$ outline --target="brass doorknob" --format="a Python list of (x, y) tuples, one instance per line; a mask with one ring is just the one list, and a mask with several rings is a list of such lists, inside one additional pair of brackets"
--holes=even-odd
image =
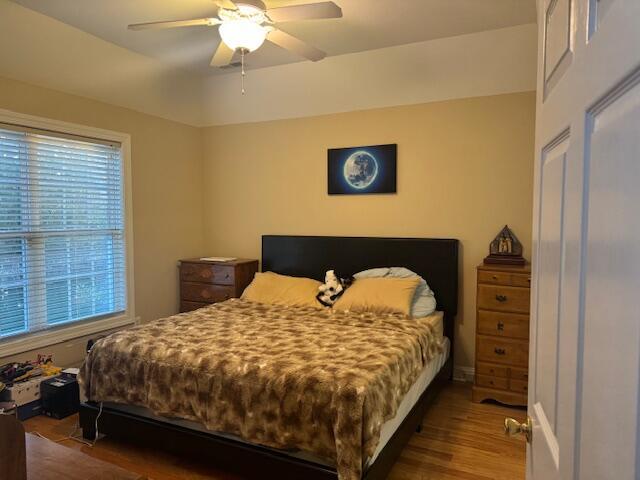
[(532, 429), (532, 422), (530, 417), (527, 418), (525, 423), (521, 423), (516, 420), (512, 418), (505, 418), (504, 426), (505, 432), (508, 436), (512, 436), (520, 433), (524, 434), (526, 439), (528, 443), (531, 443)]

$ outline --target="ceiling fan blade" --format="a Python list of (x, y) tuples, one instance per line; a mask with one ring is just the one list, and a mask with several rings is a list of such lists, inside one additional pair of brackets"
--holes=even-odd
[(208, 26), (217, 25), (221, 23), (219, 19), (215, 18), (202, 18), (200, 19), (170, 21), (150, 22), (146, 23), (132, 24), (127, 27), (131, 30), (158, 29), (163, 29), (179, 27), (198, 26)]
[(220, 8), (222, 8), (230, 10), (235, 10), (238, 8), (232, 0), (214, 0), (214, 3)]
[(291, 51), (314, 62), (321, 60), (326, 57), (326, 53), (281, 30), (274, 29), (267, 35), (267, 40), (283, 48)]
[(211, 66), (220, 67), (225, 66), (231, 63), (233, 57), (235, 52), (230, 48), (222, 41), (221, 41), (212, 59), (210, 64)]
[(267, 14), (272, 21), (277, 22), (284, 22), (302, 20), (317, 19), (338, 18), (342, 17), (342, 11), (340, 7), (333, 2), (328, 1), (326, 2), (321, 2), (301, 5), (297, 5), (274, 8), (267, 10)]

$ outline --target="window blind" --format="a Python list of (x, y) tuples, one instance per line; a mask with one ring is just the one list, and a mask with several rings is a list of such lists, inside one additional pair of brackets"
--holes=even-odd
[(126, 287), (122, 160), (120, 146), (113, 143), (0, 124), (0, 338), (41, 330), (72, 322), (100, 318), (126, 311)]

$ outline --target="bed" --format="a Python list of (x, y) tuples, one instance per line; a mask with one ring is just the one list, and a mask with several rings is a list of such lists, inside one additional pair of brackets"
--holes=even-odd
[[(275, 478), (384, 478), (414, 430), (418, 428), (428, 403), (452, 374), (453, 320), (457, 310), (458, 247), (457, 240), (337, 237), (263, 236), (262, 270), (288, 275), (322, 279), (325, 271), (334, 268), (345, 275), (379, 266), (404, 266), (425, 277), (436, 295), (445, 339), (435, 349), (431, 331), (393, 317), (360, 316), (294, 310), (287, 312), (236, 300), (198, 311), (199, 317), (178, 316), (153, 323), (152, 327), (137, 327), (147, 344), (153, 343), (153, 337), (166, 338), (170, 332), (187, 331), (190, 325), (202, 325), (211, 333), (214, 319), (222, 332), (206, 338), (208, 344), (224, 341), (244, 344), (240, 354), (245, 360), (252, 347), (245, 339), (272, 328), (279, 332), (291, 331), (289, 343), (308, 338), (320, 339), (325, 331), (335, 364), (313, 350), (305, 351), (305, 340), (286, 351), (285, 361), (266, 367), (280, 373), (294, 367), (302, 370), (289, 376), (293, 395), (278, 397), (272, 406), (251, 399), (245, 408), (236, 409), (235, 397), (246, 403), (247, 395), (242, 386), (262, 385), (259, 394), (277, 395), (276, 382), (261, 380), (261, 365), (234, 363), (232, 356), (219, 362), (209, 378), (182, 382), (184, 375), (168, 371), (163, 362), (147, 366), (149, 354), (146, 350), (139, 360), (120, 357), (115, 349), (109, 362), (99, 362), (101, 351), (92, 351), (93, 395), (104, 403), (86, 402), (81, 406), (80, 421), (85, 437), (94, 439), (96, 423), (100, 432), (108, 435), (129, 437), (175, 450), (185, 450), (211, 460), (221, 467), (248, 477), (269, 475)], [(405, 369), (389, 376), (388, 391), (366, 394), (359, 404), (355, 392), (361, 381), (366, 385), (367, 359), (357, 363), (352, 356), (354, 345), (364, 345), (370, 349), (377, 345), (384, 360), (388, 352), (416, 350), (395, 362)], [(325, 363), (333, 378), (348, 379), (327, 402), (337, 405), (335, 417), (327, 424), (312, 407), (289, 405), (285, 398), (300, 398), (302, 392), (312, 391), (312, 404), (321, 403), (327, 388), (324, 381), (296, 384), (295, 378), (305, 378), (305, 358), (310, 369), (315, 362)], [(133, 371), (147, 377), (152, 370), (156, 379), (166, 377), (153, 395), (129, 382)], [(200, 350), (190, 343), (174, 345), (170, 342), (161, 353), (169, 359), (181, 357), (183, 351), (193, 349), (192, 362)], [(279, 413), (293, 426), (286, 433), (292, 441), (283, 443), (282, 434), (273, 436), (270, 427)], [(188, 395), (175, 396), (169, 385), (183, 384), (183, 389), (193, 388)], [(352, 364), (362, 363), (359, 373), (339, 369), (342, 361)], [(134, 335), (112, 338), (111, 344), (138, 341)], [(325, 445), (334, 440), (337, 457), (332, 457)], [(228, 376), (226, 372), (243, 369), (248, 376)], [(381, 360), (369, 351), (370, 365), (379, 365)], [(314, 320), (301, 325), (297, 319), (308, 315)], [(216, 379), (226, 376), (232, 380), (219, 386)], [(139, 395), (146, 398), (148, 408), (140, 407)], [(239, 410), (244, 422), (234, 419), (233, 410)], [(339, 354), (340, 341), (348, 347), (343, 355)], [(302, 362), (294, 363), (295, 351), (302, 355)], [(214, 404), (207, 395), (220, 397)], [(203, 333), (194, 332), (192, 343)], [(186, 363), (183, 359), (174, 362), (178, 367)], [(195, 391), (204, 383), (206, 392)], [(255, 410), (257, 418), (247, 422)], [(280, 341), (276, 334), (271, 341)], [(360, 340), (367, 335), (367, 343)]]

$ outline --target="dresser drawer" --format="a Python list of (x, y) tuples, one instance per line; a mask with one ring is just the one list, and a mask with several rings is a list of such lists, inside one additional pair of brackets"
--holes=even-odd
[(504, 338), (487, 337), (482, 335), (477, 335), (477, 356), (479, 361), (481, 361), (526, 367), (528, 364), (528, 341), (523, 341)]
[(510, 378), (514, 380), (517, 380), (527, 382), (528, 380), (528, 371), (527, 369), (523, 369), (515, 368), (512, 367), (510, 370)]
[(476, 385), (481, 387), (496, 388), (507, 390), (508, 388), (508, 379), (506, 378), (495, 377), (483, 375), (476, 375)]
[(500, 285), (511, 285), (511, 274), (504, 272), (498, 272), (478, 271), (478, 283), (482, 283)]
[(203, 283), (181, 282), (181, 297), (182, 301), (209, 303), (224, 301), (233, 297), (235, 293), (235, 288), (231, 286), (216, 285)]
[(528, 382), (524, 381), (516, 380), (511, 379), (509, 385), (509, 390), (519, 393), (524, 393), (526, 394), (528, 390)]
[(230, 265), (204, 264), (194, 263), (181, 263), (180, 270), (181, 280), (189, 282), (199, 282), (226, 285), (235, 285), (235, 270), (234, 266)]
[(478, 271), (478, 283), (497, 285), (530, 287), (530, 275), (526, 274), (495, 271)]
[(510, 313), (505, 313), (483, 310), (478, 310), (477, 317), (477, 331), (482, 334), (527, 339), (529, 334), (529, 315)]
[(482, 375), (486, 375), (505, 378), (508, 377), (508, 367), (481, 363), (482, 362), (477, 362), (476, 367), (476, 373)]
[(511, 285), (515, 286), (519, 286), (527, 288), (530, 288), (531, 282), (531, 275), (529, 274), (512, 274), (511, 277)]
[(530, 292), (529, 288), (502, 286), (478, 285), (478, 292), (477, 305), (479, 309), (483, 309), (504, 311), (524, 313), (529, 313)]

